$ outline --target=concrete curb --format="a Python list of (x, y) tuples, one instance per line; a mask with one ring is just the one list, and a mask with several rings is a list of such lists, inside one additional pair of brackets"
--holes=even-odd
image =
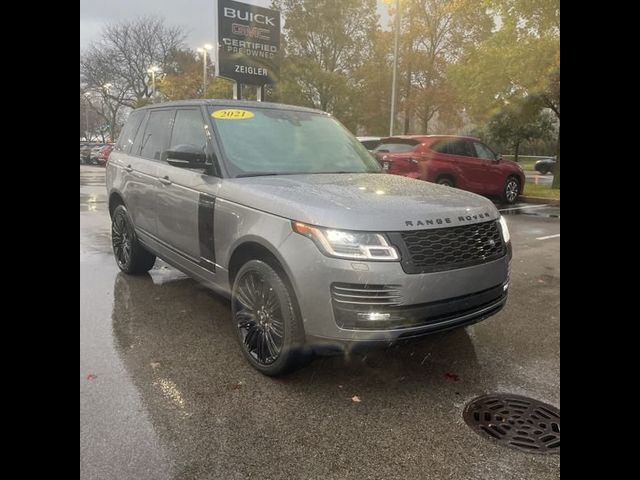
[(519, 200), (525, 203), (538, 204), (548, 204), (554, 206), (560, 206), (560, 199), (554, 199), (541, 197), (521, 196), (520, 195)]

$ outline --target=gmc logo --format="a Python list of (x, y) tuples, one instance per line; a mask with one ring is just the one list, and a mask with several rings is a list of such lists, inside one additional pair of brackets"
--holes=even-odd
[(241, 20), (248, 21), (271, 26), (275, 26), (273, 17), (269, 17), (265, 15), (259, 14), (254, 14), (248, 11), (243, 12), (234, 8), (224, 7), (224, 16), (228, 18)]
[(267, 29), (255, 27), (251, 27), (247, 25), (232, 23), (232, 33), (236, 35), (240, 35), (248, 37), (257, 38), (263, 40), (269, 40), (271, 36), (267, 35), (271, 32)]

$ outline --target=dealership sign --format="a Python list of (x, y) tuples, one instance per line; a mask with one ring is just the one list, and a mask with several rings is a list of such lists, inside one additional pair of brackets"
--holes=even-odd
[(217, 75), (234, 80), (240, 84), (262, 85), (275, 83), (279, 79), (280, 67), (280, 12), (278, 11), (230, 0), (218, 0), (218, 60), (216, 65)]

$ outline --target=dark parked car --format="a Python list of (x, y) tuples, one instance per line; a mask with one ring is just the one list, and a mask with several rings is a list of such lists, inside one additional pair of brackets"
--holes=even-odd
[(403, 135), (383, 139), (374, 152), (384, 170), (390, 173), (428, 181), (488, 196), (497, 196), (507, 203), (514, 203), (523, 191), (525, 180), (524, 171), (517, 163), (503, 159), (477, 138), (460, 136), (434, 135)]
[(534, 169), (543, 175), (552, 172), (555, 166), (556, 162), (556, 157), (551, 157), (543, 159), (537, 161), (534, 166)]
[(85, 164), (98, 164), (98, 151), (106, 144), (93, 142), (85, 143), (80, 145), (80, 154), (81, 158)]

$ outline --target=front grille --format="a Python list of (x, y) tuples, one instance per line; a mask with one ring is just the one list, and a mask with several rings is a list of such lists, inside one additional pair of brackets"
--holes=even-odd
[(360, 284), (332, 283), (331, 288), (332, 300), (343, 306), (356, 305), (360, 307), (365, 306), (391, 306), (401, 304), (402, 297), (399, 289), (399, 285), (382, 285)]
[(506, 249), (497, 220), (475, 224), (444, 228), (399, 232), (390, 235), (391, 240), (398, 244), (403, 255), (402, 263), (404, 270), (408, 273), (420, 273), (449, 270), (483, 263), (500, 258), (506, 254)]

